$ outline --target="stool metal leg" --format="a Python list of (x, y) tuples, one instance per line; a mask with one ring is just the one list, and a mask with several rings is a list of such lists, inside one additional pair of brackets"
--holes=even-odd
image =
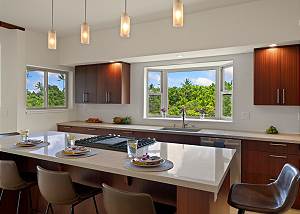
[(0, 203), (2, 198), (2, 197), (4, 193), (4, 189), (2, 189), (0, 197)]
[(238, 212), (238, 214), (245, 214), (245, 210), (239, 209)]
[(50, 208), (52, 214), (54, 214), (53, 208), (51, 204), (52, 203), (48, 203), (47, 207), (45, 211), (45, 214), (48, 214)]
[(20, 213), (19, 212), (20, 203), (21, 195), (22, 191), (20, 191), (19, 190), (18, 195), (17, 207), (16, 214)]
[(71, 208), (71, 212), (69, 213), (74, 214), (74, 205), (72, 205)]
[(50, 203), (48, 203), (47, 207), (44, 214), (48, 214), (49, 209), (50, 205)]
[(54, 212), (51, 202), (50, 204), (50, 209), (52, 214), (54, 214)]
[(99, 213), (96, 202), (95, 196), (93, 196), (93, 200), (95, 208), (96, 214), (100, 214)]

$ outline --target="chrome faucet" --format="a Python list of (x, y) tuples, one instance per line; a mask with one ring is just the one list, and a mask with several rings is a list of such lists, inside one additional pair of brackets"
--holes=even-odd
[(186, 111), (184, 105), (181, 109), (182, 117), (182, 128), (187, 128), (185, 127), (189, 124), (185, 123)]

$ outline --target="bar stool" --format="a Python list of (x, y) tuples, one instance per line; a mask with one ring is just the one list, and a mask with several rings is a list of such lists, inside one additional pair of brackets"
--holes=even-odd
[(228, 198), (228, 203), (233, 207), (239, 209), (238, 214), (243, 214), (247, 211), (251, 211), (261, 213), (282, 213), (290, 209), (295, 201), (298, 192), (300, 180), (300, 174), (298, 169), (293, 166), (289, 164), (285, 164), (280, 174), (275, 182), (266, 185), (244, 184), (236, 184), (232, 185)]
[(74, 214), (74, 207), (80, 203), (92, 197), (94, 204), (96, 213), (99, 214), (95, 198), (96, 195), (102, 192), (101, 188), (96, 188), (72, 182), (71, 178), (68, 172), (63, 172), (53, 171), (47, 170), (37, 166), (38, 184), (40, 191), (42, 195), (48, 203), (45, 214), (47, 214), (49, 210), (54, 214), (52, 205), (71, 205), (71, 214)]
[(20, 205), (21, 195), (23, 191), (28, 190), (29, 196), (30, 209), (32, 212), (32, 200), (31, 195), (30, 188), (37, 184), (34, 178), (29, 178), (33, 176), (23, 176), (23, 178), (22, 179), (20, 175), (16, 164), (14, 161), (6, 160), (0, 160), (0, 189), (2, 189), (0, 197), (0, 203), (5, 191), (18, 191), (18, 199), (17, 203), (16, 212), (18, 214)]
[(108, 214), (142, 214), (140, 213), (147, 214), (155, 214), (156, 212), (155, 210), (153, 201), (151, 196), (147, 194), (141, 193), (132, 193), (118, 190), (111, 187), (105, 184), (102, 184), (103, 190), (103, 199), (104, 207), (107, 213)]

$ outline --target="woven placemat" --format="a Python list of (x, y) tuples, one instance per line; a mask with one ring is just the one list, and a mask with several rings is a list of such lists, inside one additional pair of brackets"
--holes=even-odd
[(15, 144), (11, 146), (13, 147), (10, 148), (21, 149), (32, 149), (30, 150), (35, 149), (37, 149), (45, 147), (51, 144), (48, 142), (42, 142), (44, 143), (40, 143), (33, 146), (19, 146)]
[(132, 164), (130, 159), (129, 159), (125, 161), (124, 166), (125, 168), (136, 171), (145, 172), (157, 172), (166, 171), (172, 169), (174, 165), (172, 164), (174, 163), (168, 160), (165, 160), (165, 162), (159, 166), (155, 167), (142, 167), (136, 166)]
[(62, 152), (64, 151), (60, 151), (56, 153), (55, 156), (59, 158), (73, 159), (82, 158), (90, 157), (96, 155), (97, 153), (96, 151), (92, 151), (82, 155), (73, 156), (69, 155), (66, 155)]

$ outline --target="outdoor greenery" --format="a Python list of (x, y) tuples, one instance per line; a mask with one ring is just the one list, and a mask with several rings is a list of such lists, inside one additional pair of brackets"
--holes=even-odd
[[(27, 88), (27, 108), (44, 108), (44, 101), (45, 91), (43, 83), (39, 82), (37, 82), (35, 86), (34, 86), (36, 90), (34, 91), (29, 91)], [(61, 91), (57, 85), (52, 85), (48, 84), (48, 107), (60, 107), (65, 106), (66, 99), (65, 98), (65, 86)], [(59, 77), (59, 81), (65, 81), (65, 75), (61, 74), (57, 77)]]
[[(186, 110), (187, 116), (190, 117), (199, 118), (201, 113), (205, 115), (205, 118), (215, 118), (215, 110), (216, 102), (215, 97), (216, 89), (216, 85), (212, 84), (208, 86), (193, 85), (189, 79), (186, 79), (184, 83), (179, 87), (168, 87), (168, 107), (167, 116), (172, 117), (179, 117), (181, 114), (181, 110), (183, 106)], [(153, 93), (157, 93), (157, 95), (149, 95), (149, 116), (159, 116), (161, 113), (161, 101), (160, 88), (156, 88), (153, 84), (149, 84), (149, 92)], [(231, 95), (223, 94), (223, 116), (227, 117), (231, 117), (232, 113), (232, 104)], [(225, 82), (224, 88), (227, 92), (232, 90), (232, 82)]]

